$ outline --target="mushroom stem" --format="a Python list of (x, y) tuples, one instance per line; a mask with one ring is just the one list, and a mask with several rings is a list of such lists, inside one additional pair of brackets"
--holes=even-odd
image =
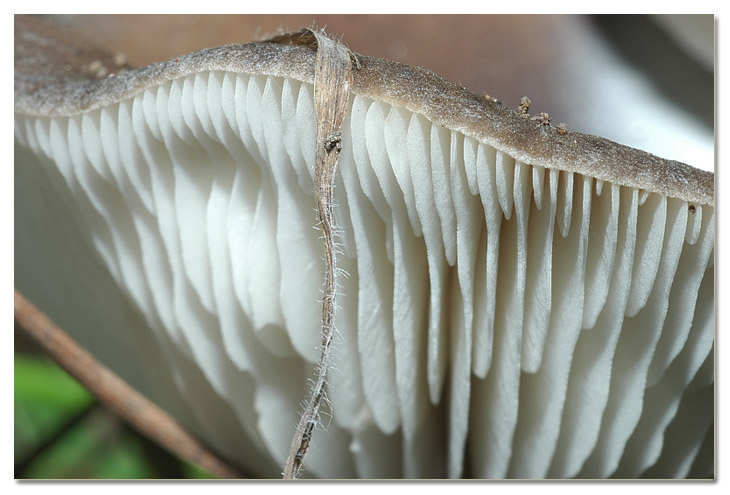
[(325, 265), (325, 284), (322, 311), (321, 352), (319, 360), (317, 377), (293, 438), (283, 475), (284, 479), (296, 479), (310, 445), (312, 434), (318, 420), (318, 411), (325, 392), (326, 379), (331, 353), (331, 344), (335, 328), (336, 258), (333, 192), (338, 158), (342, 147), (340, 128), (347, 111), (351, 79), (351, 68), (350, 53), (344, 45), (330, 39), (321, 32), (306, 30), (315, 37), (318, 48), (315, 69), (315, 107), (317, 118), (317, 146), (315, 160), (315, 195), (324, 245)]

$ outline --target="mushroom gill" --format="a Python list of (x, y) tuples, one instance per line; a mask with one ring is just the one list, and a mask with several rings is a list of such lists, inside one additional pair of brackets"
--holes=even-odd
[[(344, 121), (336, 192), (341, 271), (333, 368), (329, 381), (330, 417), (324, 414), (304, 466), (306, 476), (333, 478), (444, 478), (686, 477), (692, 472), (712, 476), (714, 361), (714, 175), (604, 140), (533, 121), (426, 71), (358, 55), (348, 113)], [(98, 357), (235, 463), (262, 477), (279, 477), (319, 351), (323, 265), (313, 192), (316, 120), (314, 102), (314, 48), (270, 43), (224, 46), (100, 79), (86, 69), (104, 56), (67, 44), (66, 35), (19, 17), (16, 21), (15, 120), (15, 285)]]

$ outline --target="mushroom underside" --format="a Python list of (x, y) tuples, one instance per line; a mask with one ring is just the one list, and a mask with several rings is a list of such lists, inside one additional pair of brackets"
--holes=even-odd
[[(396, 105), (354, 94), (343, 129), (336, 194), (340, 249), (337, 330), (326, 407), (305, 464), (304, 476), (334, 478), (435, 478), (468, 476), (480, 478), (672, 478), (713, 476), (714, 372), (714, 207), (519, 161), (509, 154)], [(313, 194), (316, 119), (312, 85), (295, 79), (219, 71), (203, 71), (151, 86), (125, 100), (72, 116), (15, 116), (15, 285), (94, 353), (229, 458), (257, 476), (278, 477), (319, 352), (323, 261)]]

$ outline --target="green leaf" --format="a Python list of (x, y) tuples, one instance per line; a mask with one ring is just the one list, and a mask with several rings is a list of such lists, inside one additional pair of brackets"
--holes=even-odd
[(15, 427), (15, 451), (16, 459), (25, 455), (35, 447), (53, 435), (65, 424), (88, 408), (95, 401), (94, 397), (69, 375), (48, 359), (16, 353), (14, 363), (14, 405)]

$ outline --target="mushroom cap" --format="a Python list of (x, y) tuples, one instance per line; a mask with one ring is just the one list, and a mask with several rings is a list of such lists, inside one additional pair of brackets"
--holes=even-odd
[[(712, 443), (704, 440), (713, 420), (714, 175), (600, 138), (543, 125), (424, 70), (357, 54), (349, 116), (344, 125), (338, 197), (343, 271), (336, 364), (329, 388), (333, 419), (316, 436), (308, 461), (308, 474), (323, 477), (588, 477), (684, 477)], [(67, 43), (66, 35), (27, 19), (16, 19), (15, 119), (16, 144), (16, 284), (92, 350), (231, 459), (262, 476), (274, 476), (285, 455), (318, 346), (321, 263), (312, 190), (315, 121), (313, 108), (314, 48), (267, 42), (213, 48), (101, 79), (89, 72), (94, 60), (113, 67), (108, 57)], [(100, 305), (69, 312), (69, 304), (91, 299)], [(114, 344), (128, 349), (129, 356), (116, 356)]]
[[(474, 94), (422, 67), (412, 67), (387, 60), (358, 55), (359, 67), (354, 73), (353, 93), (389, 103), (423, 115), (433, 122), (510, 153), (516, 159), (543, 167), (575, 172), (622, 185), (640, 188), (693, 202), (714, 205), (714, 174), (674, 161), (667, 160), (599, 137), (575, 132), (559, 135), (554, 127), (537, 125), (529, 120), (514, 118), (516, 112), (503, 106), (499, 101)], [(208, 49), (99, 80), (90, 77), (88, 66), (94, 60), (106, 60), (106, 66), (114, 67), (111, 54), (87, 53), (59, 44), (54, 45), (60, 50), (47, 50), (46, 41), (29, 37), (21, 43), (16, 42), (15, 105), (17, 112), (29, 115), (57, 116), (88, 112), (131, 97), (149, 87), (196, 72), (219, 70), (230, 72), (289, 78), (312, 84), (314, 79), (314, 51), (309, 47), (269, 43), (253, 43)], [(52, 36), (64, 38), (63, 34), (41, 24), (53, 32)], [(22, 29), (15, 37), (23, 36)]]

